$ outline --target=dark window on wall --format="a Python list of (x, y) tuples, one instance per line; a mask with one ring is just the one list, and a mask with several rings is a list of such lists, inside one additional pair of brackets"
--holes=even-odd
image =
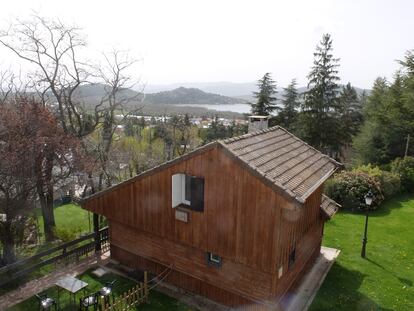
[(200, 212), (204, 212), (204, 178), (186, 175), (184, 174), (176, 174), (172, 176), (172, 208), (178, 207), (180, 206), (192, 210)]
[(188, 175), (185, 175), (185, 200), (191, 203), (191, 183), (192, 177)]
[(191, 201), (190, 208), (195, 211), (202, 212), (204, 211), (204, 179), (202, 178), (192, 177), (191, 180), (190, 185), (191, 193), (190, 191)]
[(296, 258), (296, 248), (293, 248), (293, 249), (289, 256), (289, 259), (288, 266), (290, 270), (293, 266), (295, 262)]

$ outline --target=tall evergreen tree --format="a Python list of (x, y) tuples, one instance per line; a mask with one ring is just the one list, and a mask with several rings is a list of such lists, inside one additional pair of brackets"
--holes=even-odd
[(299, 98), (299, 94), (297, 88), (297, 84), (296, 79), (293, 79), (287, 87), (282, 90), (284, 90), (282, 102), (283, 106), (277, 117), (277, 120), (280, 125), (289, 130), (293, 130), (293, 126), (297, 120), (298, 112), (297, 110), (300, 106)]
[(341, 112), (340, 121), (342, 136), (341, 142), (345, 145), (349, 146), (351, 143), (353, 138), (358, 132), (363, 120), (361, 103), (357, 93), (355, 89), (354, 89), (349, 82), (347, 85), (342, 88), (339, 98)]
[(278, 108), (276, 105), (277, 98), (275, 96), (277, 93), (277, 89), (276, 82), (272, 78), (270, 73), (265, 73), (265, 75), (259, 80), (257, 85), (260, 91), (254, 93), (255, 98), (257, 99), (256, 103), (251, 103), (252, 109), (252, 113), (255, 115), (269, 115)]
[[(399, 62), (403, 65), (402, 70), (397, 72), (391, 85), (383, 78), (378, 78), (375, 82), (371, 93), (368, 97), (364, 110), (364, 117), (365, 121), (361, 131), (354, 141), (354, 147), (356, 151), (356, 159), (357, 163), (387, 164), (397, 157), (403, 157), (405, 154), (408, 136), (414, 137), (414, 71), (410, 66), (410, 59), (406, 59), (405, 61)], [(414, 155), (414, 148), (413, 144), (409, 144), (408, 155)]]
[(214, 141), (214, 140), (227, 138), (226, 137), (226, 128), (223, 124), (219, 119), (217, 115), (216, 115), (212, 121), (210, 126), (207, 131), (206, 140), (206, 142)]
[(340, 104), (338, 99), (339, 88), (337, 82), (339, 79), (338, 75), (339, 59), (333, 57), (332, 52), (332, 40), (329, 34), (324, 34), (320, 43), (316, 48), (314, 55), (314, 64), (308, 76), (308, 90), (305, 94), (305, 100), (302, 107), (303, 111), (301, 115), (301, 130), (300, 135), (309, 143), (323, 152), (335, 157), (339, 156), (341, 147), (340, 108)]

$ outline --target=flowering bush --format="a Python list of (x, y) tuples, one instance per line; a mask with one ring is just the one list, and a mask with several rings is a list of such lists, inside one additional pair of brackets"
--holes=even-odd
[(401, 192), (401, 182), (400, 177), (398, 174), (383, 170), (382, 170), (377, 166), (373, 166), (370, 164), (366, 165), (360, 166), (351, 171), (356, 172), (365, 173), (374, 178), (380, 183), (381, 190), (384, 195), (386, 199), (393, 197)]
[(358, 209), (364, 209), (366, 206), (364, 197), (370, 189), (374, 195), (374, 199), (371, 208), (376, 209), (384, 199), (384, 196), (381, 190), (381, 185), (379, 179), (371, 176), (364, 172), (350, 171), (343, 171), (335, 175), (326, 183), (325, 190), (326, 194), (340, 204), (344, 208), (353, 210)]

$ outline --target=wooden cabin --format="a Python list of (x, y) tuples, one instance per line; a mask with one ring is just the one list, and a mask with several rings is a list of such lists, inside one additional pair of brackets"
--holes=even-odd
[(324, 182), (333, 174), (340, 164), (310, 146), (279, 126), (208, 144), (189, 153), (145, 172), (131, 179), (89, 197), (82, 201), (83, 208), (107, 218), (110, 230), (111, 257), (124, 265), (158, 274), (168, 271), (165, 281), (228, 306), (275, 306), (310, 267), (320, 252), (324, 222), (337, 211), (336, 203), (322, 195)]

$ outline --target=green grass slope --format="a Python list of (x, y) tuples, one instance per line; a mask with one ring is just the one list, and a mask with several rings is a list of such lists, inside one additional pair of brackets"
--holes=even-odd
[(337, 261), (333, 266), (309, 310), (396, 310), (401, 311), (414, 309), (414, 195), (410, 196), (403, 196), (385, 203), (380, 207), (378, 211), (372, 212), (369, 219), (367, 253), (366, 260), (360, 257), (362, 238), (365, 218), (364, 214), (355, 214), (344, 212), (339, 213), (326, 225), (325, 230), (323, 245), (340, 249), (341, 253)]
[[(78, 205), (70, 203), (72, 204), (66, 204), (55, 208), (54, 211), (56, 226), (56, 232), (58, 237), (65, 240), (71, 240), (79, 237), (81, 233), (90, 232), (90, 230), (93, 230), (92, 219), (91, 214), (89, 220), (88, 211), (83, 209)], [(39, 229), (41, 236), (44, 237), (43, 218), (39, 209), (38, 213), (38, 217)]]

